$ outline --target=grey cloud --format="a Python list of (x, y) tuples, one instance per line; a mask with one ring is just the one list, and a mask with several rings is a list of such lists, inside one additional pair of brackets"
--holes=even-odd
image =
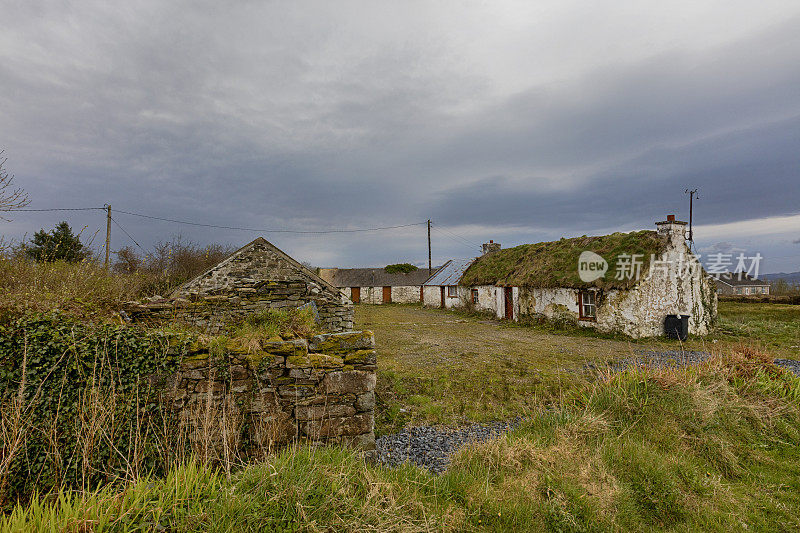
[[(618, 228), (650, 227), (655, 218), (686, 211), (685, 186), (701, 188), (696, 220), (711, 223), (797, 212), (800, 132), (800, 33), (796, 17), (735, 43), (694, 52), (665, 52), (631, 64), (619, 61), (600, 69), (532, 87), (505, 98), (489, 98), (493, 80), (464, 68), (448, 68), (438, 42), (389, 48), (354, 45), (332, 25), (289, 9), (278, 24), (258, 24), (259, 7), (244, 4), (231, 15), (210, 3), (205, 10), (156, 4), (138, 9), (84, 11), (73, 29), (60, 23), (71, 12), (52, 13), (15, 34), (29, 37), (29, 50), (1, 55), (0, 68), (0, 138), (17, 173), (39, 207), (111, 204), (121, 209), (222, 225), (296, 229), (379, 226), (433, 218), (438, 224), (494, 227), (507, 242)], [(275, 237), (283, 246), (321, 264), (377, 264), (426, 256), (416, 233), (370, 234), (322, 239)], [(251, 234), (180, 227), (120, 215), (119, 220), (144, 244), (178, 231), (193, 239), (244, 242)], [(472, 253), (462, 244), (440, 241), (436, 249), (441, 258)], [(31, 231), (52, 223), (51, 219), (30, 217)], [(95, 218), (76, 214), (75, 224), (96, 224)]]

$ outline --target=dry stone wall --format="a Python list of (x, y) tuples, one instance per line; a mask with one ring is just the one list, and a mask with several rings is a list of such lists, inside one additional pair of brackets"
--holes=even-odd
[(225, 347), (217, 354), (204, 348), (196, 350), (184, 358), (165, 393), (178, 411), (182, 420), (196, 427), (202, 426), (209, 413), (227, 413), (227, 417), (241, 422), (247, 433), (241, 437), (251, 446), (274, 447), (300, 439), (314, 444), (340, 443), (371, 451), (375, 447), (374, 426), (376, 359), (373, 334), (368, 331), (318, 335), (312, 338), (266, 343), (257, 351), (249, 352)]
[(318, 321), (324, 330), (334, 332), (348, 331), (353, 329), (353, 305), (338, 289), (327, 283), (264, 239), (259, 238), (236, 252), (213, 268), (182, 286), (169, 299), (164, 298), (143, 304), (131, 303), (124, 309), (134, 320), (151, 321), (175, 320), (196, 327), (205, 333), (214, 335), (225, 333), (249, 314), (269, 309), (279, 309), (306, 306), (313, 306), (318, 316)]

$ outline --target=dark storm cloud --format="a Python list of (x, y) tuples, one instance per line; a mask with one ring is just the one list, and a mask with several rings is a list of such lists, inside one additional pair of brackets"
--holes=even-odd
[(800, 117), (707, 139), (683, 147), (655, 149), (624, 163), (596, 173), (574, 185), (563, 188), (537, 186), (536, 180), (515, 180), (505, 177), (486, 178), (439, 195), (435, 201), (440, 217), (455, 224), (474, 223), (517, 225), (522, 223), (549, 228), (591, 229), (638, 224), (648, 226), (658, 217), (662, 217), (669, 211), (685, 214), (689, 204), (683, 190), (688, 187), (700, 188), (700, 199), (696, 205), (698, 219), (705, 223), (721, 223), (750, 218), (793, 214), (797, 212), (798, 172), (800, 165)]
[[(0, 37), (0, 140), (19, 183), (28, 189), (37, 207), (112, 204), (116, 209), (222, 225), (264, 228), (312, 229), (383, 226), (433, 218), (441, 226), (472, 226), (471, 243), (490, 235), (510, 242), (604, 229), (647, 227), (668, 212), (685, 212), (684, 187), (699, 187), (698, 220), (706, 224), (797, 213), (800, 133), (800, 23), (791, 9), (778, 25), (762, 23), (748, 35), (686, 48), (665, 46), (651, 54), (620, 55), (533, 81), (491, 78), (488, 63), (439, 39), (441, 14), (391, 12), (383, 18), (355, 3), (334, 10), (272, 9), (246, 2), (232, 7), (153, 4), (127, 8), (21, 5), (11, 14), (12, 30)], [(415, 231), (317, 238), (273, 236), (288, 251), (321, 264), (351, 266), (425, 258), (424, 241)], [(119, 221), (145, 245), (179, 232), (201, 242), (220, 240), (241, 244), (254, 234), (171, 225), (119, 214)], [(497, 61), (507, 60), (522, 72), (553, 61), (514, 47), (497, 51)], [(19, 215), (4, 233), (14, 237), (53, 224), (52, 216)], [(476, 251), (451, 239), (436, 243), (439, 260)], [(103, 225), (97, 217), (76, 215), (73, 224)]]

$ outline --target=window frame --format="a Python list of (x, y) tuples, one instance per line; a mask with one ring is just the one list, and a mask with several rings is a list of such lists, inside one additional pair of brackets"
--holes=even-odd
[[(578, 291), (578, 308), (579, 320), (590, 321), (597, 321), (597, 291), (583, 290)], [(584, 295), (591, 295), (591, 303), (585, 303), (584, 301)], [(593, 314), (586, 314), (584, 305), (593, 309)]]
[(448, 285), (447, 288), (447, 297), (450, 298), (457, 298), (458, 296), (458, 286), (456, 285)]
[(479, 294), (478, 289), (473, 288), (472, 290), (471, 288), (471, 293), (472, 303), (474, 304), (478, 304), (479, 302)]

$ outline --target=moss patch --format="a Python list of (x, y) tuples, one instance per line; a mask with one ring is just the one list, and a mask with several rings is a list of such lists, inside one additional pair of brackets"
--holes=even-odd
[[(516, 286), (531, 288), (556, 288), (560, 287), (579, 288), (591, 287), (627, 289), (636, 284), (634, 279), (616, 280), (614, 269), (619, 255), (626, 254), (641, 254), (642, 263), (641, 272), (646, 272), (652, 255), (661, 256), (669, 242), (652, 230), (627, 233), (616, 233), (604, 236), (574, 238), (542, 243), (521, 245), (482, 256), (471, 265), (462, 278), (461, 284), (469, 286), (485, 285)], [(581, 252), (592, 251), (603, 257), (609, 263), (609, 270), (603, 278), (591, 283), (581, 281), (578, 274), (578, 260)]]

